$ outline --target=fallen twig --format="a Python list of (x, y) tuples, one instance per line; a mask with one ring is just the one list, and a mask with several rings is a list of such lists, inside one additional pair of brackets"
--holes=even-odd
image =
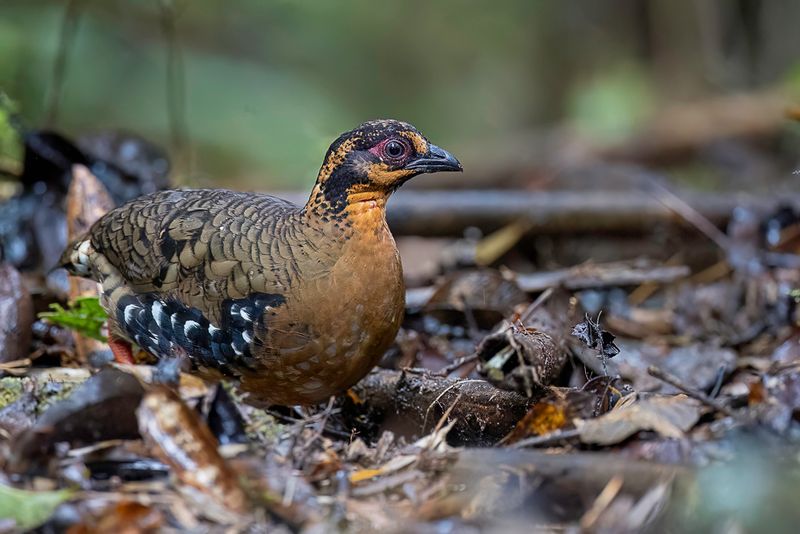
[[(467, 364), (478, 360), (478, 353), (473, 353), (457, 359), (443, 368), (438, 371), (431, 372), (432, 375), (437, 376), (447, 376), (454, 371)], [(424, 369), (421, 371), (426, 372)]]
[(663, 265), (655, 265), (649, 262), (638, 261), (636, 262), (615, 262), (600, 264), (589, 263), (565, 269), (561, 269), (553, 271), (518, 275), (517, 282), (522, 290), (529, 292), (540, 291), (547, 288), (562, 287), (572, 290), (620, 286), (629, 286), (647, 283), (670, 283), (690, 275), (690, 269), (684, 265), (667, 266)]
[(687, 395), (707, 405), (717, 411), (731, 417), (738, 418), (738, 414), (718, 401), (701, 392), (687, 386), (681, 382), (679, 378), (674, 375), (655, 366), (648, 366), (648, 374), (675, 387)]

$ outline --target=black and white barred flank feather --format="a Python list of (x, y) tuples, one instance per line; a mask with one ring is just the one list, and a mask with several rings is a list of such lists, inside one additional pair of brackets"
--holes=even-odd
[(217, 325), (211, 323), (199, 309), (187, 306), (175, 299), (156, 293), (146, 293), (135, 295), (126, 295), (118, 301), (116, 315), (118, 324), (142, 349), (160, 358), (168, 358), (184, 351), (195, 365), (217, 369), (229, 375), (236, 367), (255, 369), (252, 347), (263, 344), (257, 334), (265, 329), (264, 317), (285, 302), (283, 295), (263, 293), (253, 293), (242, 299), (228, 299), (222, 302), (221, 322)]

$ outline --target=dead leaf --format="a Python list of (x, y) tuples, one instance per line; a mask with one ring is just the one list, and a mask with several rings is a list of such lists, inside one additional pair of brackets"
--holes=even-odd
[(647, 391), (655, 393), (670, 394), (679, 393), (678, 389), (649, 375), (648, 368), (654, 365), (674, 375), (688, 387), (702, 391), (709, 391), (720, 378), (720, 373), (727, 374), (736, 366), (737, 354), (729, 348), (721, 347), (714, 343), (702, 342), (692, 343), (684, 346), (672, 347), (647, 343), (626, 341), (623, 345), (623, 353), (614, 360), (620, 375), (631, 381), (636, 391)]
[(220, 455), (217, 442), (209, 429), (200, 419), (199, 415), (185, 404), (176, 393), (166, 387), (154, 386), (146, 393), (136, 413), (142, 437), (160, 459), (171, 467), (173, 473), (183, 485), (184, 492), (201, 508), (201, 513), (220, 522), (232, 523), (238, 515), (246, 513), (249, 509), (248, 499), (238, 481), (238, 475)]
[(697, 422), (701, 414), (700, 406), (697, 401), (684, 395), (652, 397), (616, 408), (596, 418), (577, 422), (581, 441), (588, 444), (609, 445), (619, 443), (640, 431), (653, 430), (665, 437), (680, 438)]
[(75, 164), (72, 168), (72, 180), (67, 195), (67, 215), (68, 235), (70, 240), (76, 239), (89, 230), (93, 223), (115, 207), (115, 205), (106, 188), (91, 172), (85, 165)]
[(575, 326), (572, 331), (572, 335), (579, 339), (588, 347), (599, 351), (601, 357), (612, 358), (618, 354), (620, 350), (614, 343), (615, 336), (609, 332), (601, 329), (599, 317), (593, 321), (587, 314), (584, 321)]
[(510, 436), (506, 443), (513, 443), (524, 437), (532, 435), (542, 435), (563, 428), (568, 422), (565, 413), (567, 406), (563, 403), (541, 401), (536, 403), (519, 423)]
[(594, 392), (590, 392), (567, 389), (551, 388), (549, 392), (535, 403), (523, 418), (519, 421), (514, 429), (502, 442), (511, 444), (530, 436), (540, 436), (559, 430), (572, 427), (572, 420), (591, 417), (594, 413), (594, 406), (597, 402), (597, 397)]

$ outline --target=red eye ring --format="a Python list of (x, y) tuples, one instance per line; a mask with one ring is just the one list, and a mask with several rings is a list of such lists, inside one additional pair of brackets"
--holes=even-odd
[(384, 144), (382, 148), (382, 153), (385, 158), (395, 161), (403, 159), (409, 153), (409, 148), (407, 144), (400, 140), (395, 139), (391, 139)]

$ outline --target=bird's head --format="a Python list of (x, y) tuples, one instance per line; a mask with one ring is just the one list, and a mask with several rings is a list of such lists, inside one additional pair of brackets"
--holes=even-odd
[(432, 144), (411, 125), (397, 120), (373, 120), (365, 123), (352, 130), (341, 135), (333, 142), (327, 152), (308, 205), (334, 213), (341, 213), (351, 204), (364, 201), (374, 201), (382, 205), (390, 194), (409, 179), (420, 174), (447, 171), (462, 171), (462, 166), (452, 154)]

